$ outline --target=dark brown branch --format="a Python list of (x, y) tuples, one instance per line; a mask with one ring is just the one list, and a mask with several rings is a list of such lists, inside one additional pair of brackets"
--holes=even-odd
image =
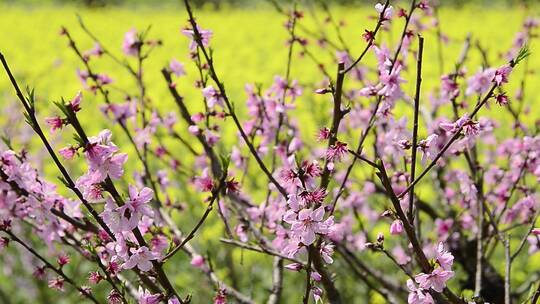
[[(343, 84), (344, 80), (344, 75), (343, 71), (344, 67), (344, 63), (342, 62), (338, 64), (336, 83), (335, 89), (333, 91), (333, 98), (334, 102), (332, 124), (330, 131), (330, 137), (328, 143), (328, 148), (334, 145), (337, 141), (337, 134), (339, 130), (340, 123), (346, 113), (347, 112), (341, 109)], [(330, 175), (330, 171), (328, 167), (329, 160), (326, 160), (324, 165), (323, 172), (321, 176), (321, 180), (320, 187), (324, 189), (328, 187)]]
[[(414, 114), (413, 131), (411, 163), (411, 180), (415, 180), (416, 168), (417, 149), (418, 143), (418, 121), (419, 111), (420, 97), (422, 77), (422, 58), (423, 52), (424, 38), (419, 35), (418, 37), (419, 49), (418, 48), (417, 62), (416, 89), (414, 103)], [(411, 187), (409, 194), (409, 204), (408, 217), (410, 222), (414, 225), (414, 209), (419, 209), (414, 203), (414, 187)], [(418, 226), (417, 229), (421, 229)]]

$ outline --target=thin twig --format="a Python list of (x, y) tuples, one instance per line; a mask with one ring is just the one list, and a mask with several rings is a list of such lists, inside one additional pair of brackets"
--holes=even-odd
[(32, 254), (46, 265), (46, 267), (52, 270), (65, 280), (67, 282), (74, 287), (84, 296), (94, 303), (99, 304), (100, 302), (89, 292), (83, 289), (79, 286), (70, 278), (65, 274), (61, 268), (56, 267), (49, 262), (42, 256), (40, 254), (10, 231), (8, 230), (3, 230), (11, 239), (22, 246)]
[(225, 180), (227, 176), (225, 173), (220, 180), (218, 185), (212, 192), (212, 196), (205, 211), (203, 215), (192, 230), (190, 232), (184, 239), (181, 243), (171, 250), (162, 260), (162, 263), (166, 261), (176, 254), (179, 250), (193, 238), (199, 229), (204, 223), (213, 208), (213, 206), (225, 184)]

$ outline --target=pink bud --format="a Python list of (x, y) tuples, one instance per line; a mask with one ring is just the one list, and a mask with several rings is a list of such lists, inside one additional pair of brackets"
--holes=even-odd
[(195, 125), (192, 125), (188, 127), (188, 131), (192, 134), (195, 135), (197, 135), (201, 132), (200, 131), (199, 127)]
[(301, 264), (297, 263), (290, 263), (292, 264), (285, 265), (284, 268), (286, 268), (286, 269), (294, 271), (298, 271), (304, 267)]
[(396, 220), (391, 224), (390, 229), (390, 233), (393, 235), (401, 234), (403, 231), (403, 222), (400, 220)]
[(313, 270), (310, 274), (311, 278), (315, 281), (319, 282), (320, 281), (322, 277), (321, 276), (318, 272), (314, 271)]
[(57, 259), (58, 264), (62, 267), (63, 266), (69, 263), (70, 261), (70, 260), (69, 256), (68, 256), (64, 254), (60, 255)]
[(194, 255), (191, 261), (191, 265), (197, 268), (201, 268), (204, 264), (204, 258), (202, 256), (198, 255)]
[(327, 88), (318, 88), (320, 89), (316, 89), (315, 92), (316, 94), (320, 94), (320, 95), (329, 93), (330, 92), (332, 91)]

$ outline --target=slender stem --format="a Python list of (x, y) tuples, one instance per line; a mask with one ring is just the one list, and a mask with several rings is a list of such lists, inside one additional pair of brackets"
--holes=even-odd
[(444, 71), (444, 65), (443, 44), (443, 39), (441, 27), (441, 20), (439, 16), (439, 3), (436, 3), (433, 7), (434, 15), (436, 21), (436, 25), (437, 47), (438, 55), (439, 71), (439, 75), (443, 75)]
[(9, 230), (3, 230), (11, 239), (22, 246), (27, 250), (33, 255), (44, 263), (46, 267), (52, 270), (65, 280), (67, 282), (74, 287), (84, 296), (94, 303), (100, 303), (92, 294), (84, 290), (80, 287), (70, 278), (65, 274), (61, 268), (58, 268), (53, 265), (31, 247), (19, 238)]
[(368, 43), (362, 52), (359, 56), (350, 66), (345, 69), (344, 69), (342, 73), (345, 74), (351, 71), (363, 58), (369, 49), (373, 44), (375, 37), (383, 23), (386, 20), (384, 16), (389, 5), (390, 1), (386, 0), (385, 4), (382, 11), (380, 13), (378, 21), (372, 33), (373, 36), (371, 40), (368, 41)]
[(309, 303), (309, 299), (311, 288), (311, 271), (312, 255), (313, 257), (312, 251), (314, 250), (314, 246), (311, 244), (308, 248), (308, 260), (306, 270), (306, 283), (305, 292), (303, 298), (303, 302), (304, 304), (308, 304)]
[(356, 158), (361, 160), (365, 162), (376, 169), (378, 169), (379, 168), (377, 164), (373, 161), (368, 159), (360, 154), (354, 151), (349, 149), (348, 152), (355, 156)]
[[(420, 96), (422, 77), (422, 62), (424, 39), (420, 34), (418, 37), (419, 48), (418, 50), (417, 65), (416, 88), (414, 103), (414, 111), (413, 134), (412, 144), (411, 167), (411, 180), (415, 180), (418, 138), (418, 120), (419, 112)], [(414, 187), (411, 187), (409, 194), (409, 210), (408, 217), (410, 222), (414, 225), (414, 209), (418, 210), (417, 206), (413, 205), (414, 203)], [(417, 227), (418, 231), (421, 228)]]
[(414, 280), (414, 278), (412, 274), (401, 264), (397, 262), (397, 260), (385, 249), (383, 248), (379, 250), (384, 253), (394, 264), (395, 265), (401, 269), (408, 277)]
[(281, 258), (285, 260), (288, 260), (292, 262), (300, 264), (305, 267), (307, 266), (307, 262), (299, 260), (299, 259), (289, 257), (280, 253), (267, 248), (261, 246), (259, 247), (251, 245), (241, 242), (235, 240), (227, 239), (223, 239), (223, 238), (219, 240), (223, 243), (235, 246), (252, 251), (262, 253), (269, 254), (269, 255)]
[(528, 228), (527, 232), (521, 239), (517, 249), (516, 250), (512, 255), (511, 257), (511, 261), (513, 261), (519, 254), (524, 247), (527, 242), (527, 239), (533, 229), (540, 214), (540, 210), (537, 210), (535, 215), (531, 221)]
[(477, 221), (477, 227), (476, 240), (477, 244), (476, 257), (476, 266), (475, 277), (474, 292), (474, 296), (479, 297), (482, 290), (483, 266), (482, 268), (483, 260), (483, 240), (484, 218), (484, 211), (483, 204), (479, 198), (476, 203), (477, 203), (477, 214), (478, 212)]
[(169, 259), (177, 253), (186, 244), (194, 237), (196, 233), (199, 229), (204, 223), (213, 208), (214, 203), (217, 199), (221, 190), (222, 190), (225, 184), (225, 179), (228, 175), (224, 174), (220, 181), (218, 185), (212, 192), (212, 196), (205, 211), (203, 215), (189, 234), (185, 237), (183, 241), (169, 252), (162, 260), (163, 263)]
[(220, 80), (215, 70), (213, 60), (210, 56), (206, 48), (202, 42), (200, 33), (196, 22), (193, 15), (189, 0), (183, 0), (189, 17), (189, 21), (194, 32), (193, 38), (202, 52), (208, 64), (210, 76), (217, 86), (231, 116), (242, 138), (248, 147), (251, 153), (257, 162), (260, 168), (266, 175), (270, 181), (285, 198), (289, 197), (286, 191), (273, 176), (260, 157), (257, 151), (245, 132), (237, 116), (225, 90), (223, 83)]
[(267, 304), (278, 304), (281, 298), (283, 287), (283, 259), (279, 257), (274, 257), (273, 264), (273, 269), (272, 278), (273, 282), (272, 287), (272, 291), (268, 299)]
[(507, 235), (503, 242), (504, 247), (505, 251), (505, 277), (504, 281), (505, 297), (505, 304), (511, 304), (511, 286), (510, 282), (511, 278), (511, 268), (512, 260), (510, 254), (510, 235)]

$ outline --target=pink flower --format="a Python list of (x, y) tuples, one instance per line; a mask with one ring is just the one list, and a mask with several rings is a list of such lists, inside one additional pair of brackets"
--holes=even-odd
[(242, 223), (241, 223), (237, 225), (236, 225), (234, 230), (236, 234), (241, 242), (247, 243), (249, 239), (249, 237), (247, 233), (247, 225)]
[(172, 297), (168, 300), (167, 304), (181, 304), (181, 303), (178, 299), (178, 298), (174, 296)]
[[(101, 184), (97, 183), (93, 184), (85, 185), (83, 187), (83, 195), (88, 201), (92, 202), (96, 202), (102, 199), (103, 199), (103, 192), (104, 190)], [(81, 179), (79, 179), (78, 182), (81, 182)], [(80, 183), (81, 185), (85, 183)]]
[(497, 95), (496, 94), (495, 100), (496, 98), (496, 103), (500, 106), (504, 106), (508, 104), (509, 102), (508, 96), (504, 92)]
[(291, 224), (291, 229), (294, 235), (298, 237), (303, 244), (307, 246), (312, 244), (315, 240), (317, 233), (325, 234), (328, 233), (329, 224), (322, 222), (325, 212), (324, 207), (322, 206), (314, 210), (310, 209), (302, 209), (298, 214), (296, 219), (283, 218), (285, 221)]
[(328, 148), (327, 152), (326, 153), (326, 158), (327, 160), (332, 161), (336, 160), (340, 161), (344, 155), (346, 155), (348, 151), (346, 142), (345, 144), (339, 141), (336, 141), (336, 143)]
[(466, 95), (470, 95), (475, 93), (478, 94), (483, 94), (489, 90), (491, 86), (495, 76), (496, 71), (491, 68), (479, 72), (473, 76), (469, 78), (467, 82), (468, 86), (466, 90)]
[(292, 264), (288, 264), (283, 267), (287, 269), (289, 270), (296, 271), (297, 271), (301, 270), (303, 267), (303, 265), (299, 263), (290, 263)]
[(403, 231), (403, 222), (400, 220), (394, 220), (391, 225), (390, 228), (390, 233), (393, 235), (401, 234)]
[(70, 101), (69, 106), (70, 107), (72, 111), (77, 112), (81, 110), (80, 105), (82, 98), (82, 93), (79, 91), (74, 98)]
[(316, 304), (317, 304), (323, 301), (322, 300), (323, 290), (321, 288), (314, 286), (311, 289), (312, 294)]
[(240, 183), (232, 178), (231, 179), (225, 182), (225, 187), (226, 193), (239, 193), (240, 189)]
[(536, 235), (540, 235), (540, 228), (535, 228), (531, 230), (531, 234)]
[(316, 89), (314, 92), (317, 94), (321, 95), (326, 94), (331, 92), (331, 90), (327, 88), (318, 88), (320, 89)]
[(386, 7), (386, 10), (384, 4), (378, 3), (375, 6), (375, 10), (380, 14), (382, 14), (384, 11), (383, 18), (387, 20), (391, 18), (393, 14), (393, 7), (389, 5), (390, 6)]
[(152, 267), (152, 260), (156, 260), (157, 258), (155, 254), (149, 250), (145, 245), (137, 249), (133, 248), (130, 249), (132, 255), (128, 259), (122, 266), (125, 269), (131, 269), (135, 267), (144, 272), (149, 271)]
[(422, 10), (426, 10), (426, 11), (430, 9), (429, 5), (427, 0), (421, 0), (420, 3), (418, 3), (417, 7), (421, 9)]
[(417, 287), (415, 283), (411, 280), (413, 279), (408, 279), (407, 282), (407, 286), (410, 292), (408, 296), (408, 304), (433, 304), (435, 303), (429, 292)]
[(328, 128), (324, 127), (319, 130), (317, 137), (317, 141), (321, 142), (322, 141), (329, 139), (331, 134), (330, 130)]
[(44, 279), (46, 272), (45, 273), (46, 266), (42, 266), (44, 267), (37, 267), (32, 274), (35, 278), (40, 280)]
[(158, 304), (162, 302), (163, 296), (160, 294), (151, 294), (148, 290), (144, 289), (141, 287), (139, 287), (138, 294), (138, 304)]
[(169, 65), (170, 70), (178, 77), (186, 74), (185, 72), (184, 65), (175, 59), (172, 59)]
[(391, 72), (386, 71), (380, 75), (380, 83), (384, 86), (378, 91), (378, 95), (395, 98), (400, 97), (402, 94), (400, 84), (406, 82), (405, 80), (401, 78), (400, 74), (402, 67), (398, 63)]
[(527, 238), (528, 244), (529, 242), (529, 247), (528, 252), (529, 254), (533, 254), (539, 251), (540, 249), (540, 243), (539, 236), (535, 234), (531, 235), (530, 234)]
[(443, 240), (447, 239), (451, 228), (454, 223), (455, 222), (451, 219), (447, 219), (443, 220), (439, 218), (435, 220), (435, 224), (436, 228), (439, 238)]
[(429, 274), (421, 273), (415, 276), (415, 279), (421, 288), (426, 290), (430, 288), (437, 292), (441, 293), (446, 286), (446, 281), (453, 277), (454, 273), (453, 271), (449, 271), (445, 270), (441, 267), (438, 267)]
[(500, 86), (505, 83), (508, 83), (508, 77), (513, 68), (508, 65), (506, 65), (499, 68), (495, 71), (495, 76), (493, 80), (497, 85), (498, 86)]
[(90, 295), (92, 291), (91, 287), (87, 286), (81, 286), (80, 289), (79, 293), (81, 296), (85, 296)]
[(318, 205), (316, 204), (321, 204), (324, 200), (327, 194), (325, 190), (326, 189), (317, 189), (313, 191), (304, 191), (299, 194), (299, 196), (304, 202), (307, 206), (311, 206), (313, 204)]
[(438, 245), (437, 252), (436, 260), (439, 265), (440, 265), (442, 269), (449, 271), (450, 271), (453, 263), (454, 258), (452, 254), (444, 249), (444, 245), (441, 241)]
[(202, 268), (204, 265), (204, 258), (200, 255), (194, 255), (191, 260), (191, 265), (197, 268)]
[(331, 264), (333, 263), (333, 259), (332, 256), (334, 252), (334, 245), (327, 243), (323, 242), (320, 247), (320, 253), (323, 259), (327, 264)]
[(98, 74), (97, 76), (97, 80), (101, 85), (105, 85), (109, 84), (113, 82), (112, 78), (111, 78), (106, 74)]
[(75, 147), (71, 146), (67, 147), (66, 147), (59, 150), (58, 152), (63, 158), (67, 160), (71, 160), (74, 156), (76, 154), (77, 150)]
[(210, 85), (202, 90), (203, 96), (205, 97), (208, 107), (212, 109), (217, 104), (221, 106), (223, 106), (223, 99), (221, 96), (220, 92), (215, 89), (212, 85)]
[(397, 246), (393, 248), (391, 253), (395, 258), (399, 265), (405, 265), (411, 261), (411, 259), (410, 255), (406, 252), (405, 252), (401, 246)]
[[(209, 44), (210, 39), (212, 36), (213, 32), (209, 30), (205, 30), (201, 29), (197, 24), (197, 31), (198, 31), (200, 35), (200, 39), (203, 45), (203, 46), (207, 47)], [(189, 48), (192, 51), (196, 50), (196, 49), (198, 45), (195, 38), (195, 34), (193, 29), (184, 29), (180, 31), (186, 36), (191, 39), (190, 43)]]
[(204, 120), (205, 116), (206, 115), (200, 112), (197, 113), (192, 115), (191, 118), (194, 121), (192, 122), (198, 123)]
[(117, 208), (116, 210), (120, 215), (120, 226), (123, 231), (128, 231), (132, 230), (137, 227), (140, 220), (143, 215), (151, 217), (153, 216), (153, 212), (147, 203), (152, 200), (154, 193), (150, 188), (144, 187), (139, 192), (135, 186), (129, 185), (129, 193), (130, 199), (126, 201), (123, 206)]
[(50, 127), (51, 132), (53, 132), (58, 129), (61, 129), (66, 123), (67, 125), (67, 121), (57, 116), (55, 117), (51, 117), (45, 118), (45, 121)]
[(57, 262), (59, 265), (61, 267), (69, 263), (70, 261), (70, 259), (68, 255), (62, 254), (57, 258)]
[(86, 177), (83, 180), (93, 184), (101, 182), (108, 176), (114, 179), (118, 179), (124, 175), (123, 165), (127, 160), (127, 154), (123, 153), (115, 153), (119, 150), (111, 141), (112, 134), (110, 130), (102, 130), (97, 137), (89, 137), (89, 143), (85, 149), (85, 155), (89, 166), (89, 170)]
[(310, 276), (314, 281), (318, 282), (320, 281), (322, 277), (318, 272), (314, 271), (313, 270), (310, 274)]
[(158, 253), (162, 252), (169, 247), (169, 243), (167, 238), (163, 235), (156, 235), (151, 239), (150, 243), (150, 247), (151, 249), (154, 253)]
[(124, 122), (126, 120), (136, 115), (137, 111), (135, 102), (131, 101), (126, 101), (128, 102), (117, 104), (119, 103), (113, 103), (103, 106), (101, 109), (105, 114), (112, 113), (113, 119)]
[(479, 134), (480, 130), (480, 127), (478, 122), (475, 122), (471, 120), (468, 120), (463, 126), (462, 131), (463, 129), (463, 134), (467, 137), (473, 137)]
[(99, 272), (95, 271), (96, 272), (90, 272), (88, 279), (89, 283), (93, 284), (97, 284), (104, 278)]
[(59, 291), (64, 291), (64, 279), (61, 277), (57, 277), (50, 280), (49, 279), (48, 286), (50, 288), (55, 289)]
[(438, 135), (436, 134), (432, 134), (425, 139), (418, 142), (418, 148), (422, 153), (422, 159), (423, 163), (426, 159), (432, 159), (432, 155), (435, 154), (436, 150), (436, 141), (438, 137)]
[(126, 32), (122, 45), (122, 51), (127, 55), (133, 56), (137, 56), (139, 52), (140, 48), (142, 44), (138, 37), (137, 32), (135, 29), (131, 29), (130, 31)]
[(222, 289), (219, 289), (218, 292), (214, 298), (213, 301), (214, 304), (227, 304), (226, 291)]
[(196, 135), (200, 134), (200, 128), (198, 126), (194, 125), (190, 125), (188, 128), (188, 130), (192, 135)]
[(83, 54), (83, 58), (87, 61), (93, 56), (99, 57), (103, 54), (103, 50), (100, 44), (99, 43), (95, 43), (93, 48), (84, 52)]
[(110, 304), (121, 304), (122, 302), (122, 297), (117, 291), (113, 290), (111, 290), (111, 291), (107, 297), (107, 303)]
[(10, 239), (5, 237), (1, 237), (0, 240), (0, 250), (1, 250), (7, 247), (9, 244)]
[(372, 31), (365, 29), (363, 34), (362, 35), (363, 38), (366, 42), (371, 44), (374, 41), (375, 37), (375, 33)]
[(206, 192), (211, 192), (214, 187), (214, 183), (212, 177), (208, 174), (208, 169), (204, 169), (201, 175), (197, 177), (195, 177), (195, 184), (197, 188), (201, 191)]
[(441, 97), (446, 101), (457, 98), (460, 92), (459, 87), (455, 80), (451, 77), (448, 75), (443, 75), (441, 78)]
[(463, 115), (463, 116), (453, 123), (449, 123), (443, 122), (439, 124), (439, 127), (445, 131), (446, 132), (452, 134), (457, 132), (470, 120), (467, 114)]

